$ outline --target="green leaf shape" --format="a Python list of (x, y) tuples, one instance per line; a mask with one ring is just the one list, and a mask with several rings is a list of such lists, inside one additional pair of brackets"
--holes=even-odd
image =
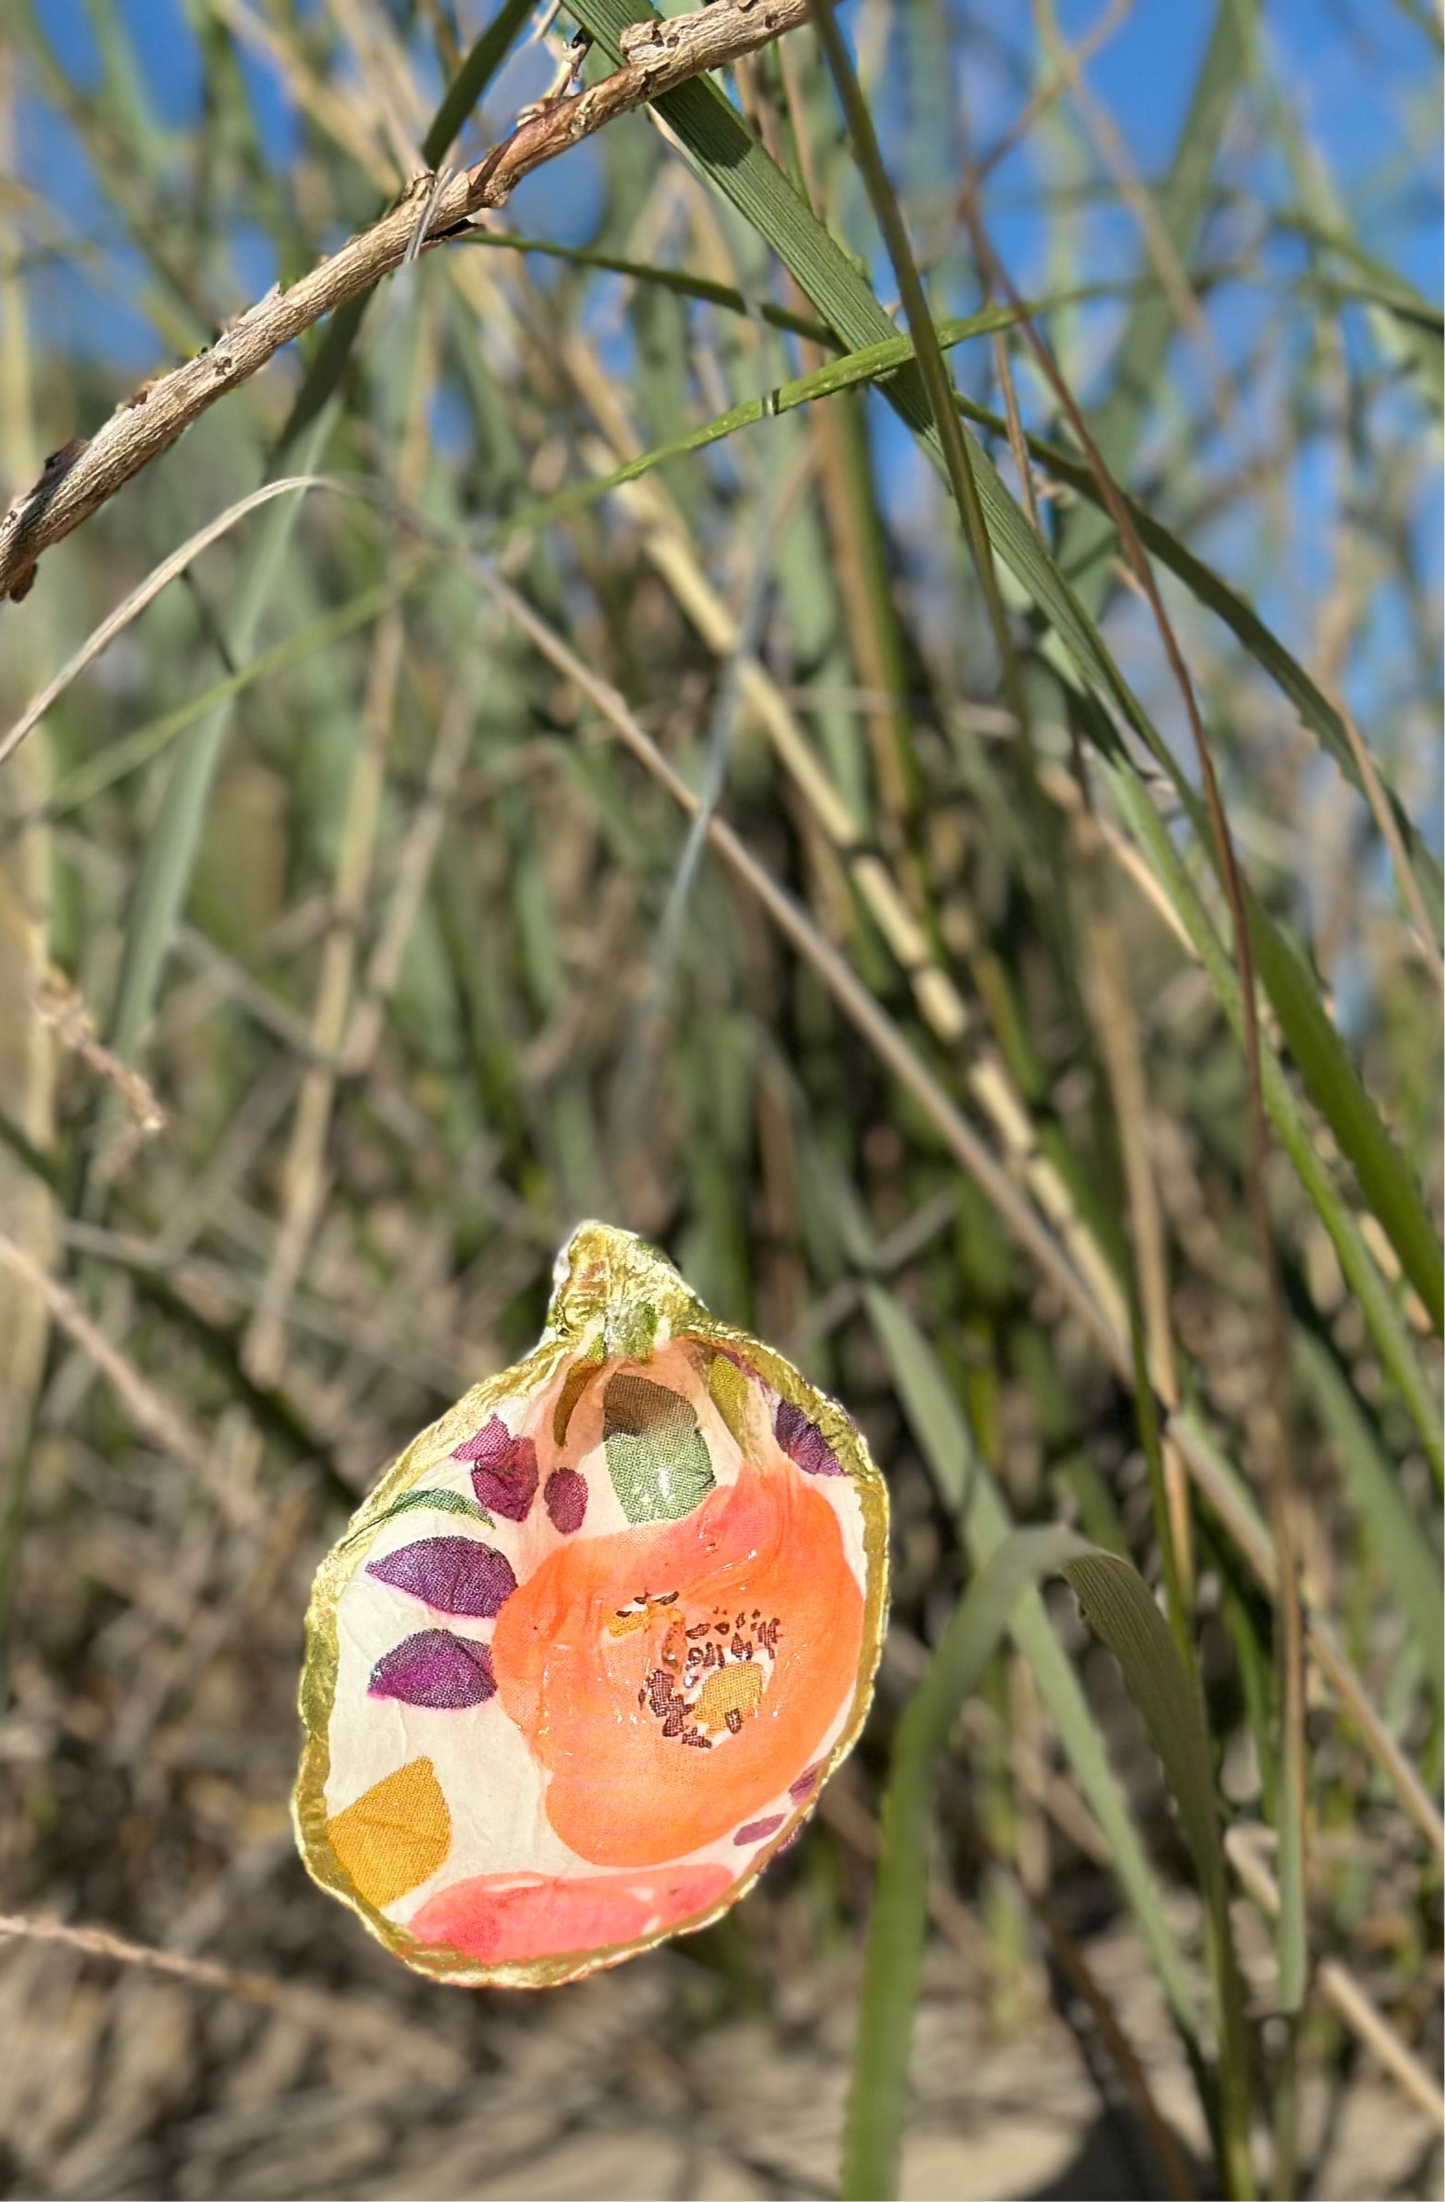
[[(1209, 1741), (1200, 1704), (1152, 1595), (1131, 1563), (1089, 1545), (1070, 1529), (1017, 1529), (1002, 1539), (960, 1600), (898, 1727), (882, 1818), (882, 1844), (866, 1946), (840, 2181), (847, 2202), (872, 2202), (896, 2192), (905, 2116), (909, 2052), (925, 1937), (933, 1777), (962, 1704), (975, 1688), (1022, 1600), (1046, 1575), (1062, 1573), (1074, 1589), (1091, 1627), (1115, 1654), (1164, 1768), (1194, 1863), (1228, 1981), (1226, 2052), (1244, 2073), (1243, 2015), (1229, 1934), (1223, 1849), (1213, 1795)], [(1242, 2145), (1224, 2168), (1226, 2192), (1252, 2192), (1252, 2170)]]
[(493, 1516), (468, 1494), (448, 1489), (423, 1488), (405, 1492), (375, 1520), (366, 1523), (366, 1531), (371, 1531), (401, 1514), (416, 1510), (434, 1510), (464, 1517), (488, 1528), (496, 1528)]
[(383, 1519), (389, 1519), (396, 1514), (419, 1509), (431, 1509), (464, 1516), (488, 1527), (495, 1527), (493, 1516), (471, 1496), (450, 1489), (417, 1489), (404, 1494), (388, 1509)]
[(604, 1402), (604, 1442), (609, 1474), (624, 1515), (630, 1524), (683, 1519), (704, 1499), (715, 1484), (710, 1458), (691, 1404), (675, 1392), (642, 1377), (624, 1371), (609, 1380)]

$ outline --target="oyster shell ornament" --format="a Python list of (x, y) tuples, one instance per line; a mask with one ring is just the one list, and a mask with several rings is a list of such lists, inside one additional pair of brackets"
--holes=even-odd
[(795, 1834), (864, 1722), (885, 1624), (887, 1491), (851, 1418), (762, 1343), (711, 1317), (662, 1254), (629, 1233), (588, 1222), (561, 1253), (544, 1337), (527, 1360), (477, 1386), (409, 1446), (368, 1497), (315, 1577), (299, 1701), (306, 1739), (292, 1808), (305, 1867), (407, 1965), (436, 1979), (467, 1985), (546, 1986), (578, 1978), (716, 1920)]

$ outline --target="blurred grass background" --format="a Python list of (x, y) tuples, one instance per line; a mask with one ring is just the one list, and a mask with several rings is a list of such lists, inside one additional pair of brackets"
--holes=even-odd
[[(1440, 2185), (1440, 603), (1439, 18), (1427, 0), (985, 6), (849, 0), (831, 64), (813, 27), (737, 68), (727, 114), (698, 86), (540, 171), (477, 237), (432, 254), (235, 393), (44, 563), (0, 629), (4, 726), (163, 557), (270, 475), (312, 471), (366, 493), (286, 495), (240, 519), (61, 690), (0, 775), (0, 1781), (4, 1910), (109, 1930), (192, 1979), (21, 1936), (0, 1945), (0, 2178), (15, 2195), (836, 2193), (845, 2086), (857, 2041), (845, 2191), (917, 2193), (1434, 2193)], [(534, 1341), (558, 1242), (589, 1213), (658, 1239), (713, 1308), (789, 1352), (862, 1420), (894, 1493), (896, 1604), (874, 1717), (808, 1837), (718, 1929), (550, 1999), (449, 1996), (409, 1979), (302, 1879), (286, 1822), (304, 1594), (351, 1501), (424, 1421)], [(135, 387), (366, 223), (424, 163), (475, 155), (546, 90), (574, 21), (466, 0), (12, 0), (0, 16), (0, 472), (9, 495)], [(1063, 1585), (1028, 1591), (962, 1682), (948, 1620), (1014, 1525), (1071, 1524), (1158, 1584), (1209, 1735), (1187, 1777), (1231, 1874), (1211, 1913), (1139, 1713)], [(1269, 1156), (1255, 1170), (1235, 950), (1182, 693), (1080, 436), (1080, 418), (1131, 508), (1181, 645), (1250, 899)], [(883, 1826), (896, 1874), (905, 1791), (932, 1826), (928, 1943), (911, 1982), (859, 1962)], [(795, 901), (792, 922), (704, 845), (639, 752), (647, 741)], [(1303, 1706), (1280, 1700), (1280, 1531), (1307, 1612)], [(948, 351), (851, 358), (919, 325), (902, 225)], [(581, 0), (597, 73), (630, 8)], [(910, 2038), (912, 2096), (866, 2045)], [(1027, 300), (1070, 402), (1008, 305)], [(488, 79), (460, 137), (447, 88)], [(670, 447), (741, 407), (733, 432), (680, 455)], [(954, 396), (979, 441), (939, 434)]]

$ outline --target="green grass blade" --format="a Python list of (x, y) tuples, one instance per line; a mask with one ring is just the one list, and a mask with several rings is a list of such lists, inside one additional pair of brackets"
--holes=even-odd
[(905, 2117), (908, 2067), (925, 1938), (933, 1773), (964, 1701), (974, 1692), (1024, 1592), (1089, 1548), (1068, 1528), (1016, 1529), (1005, 1537), (962, 1595), (899, 1725), (882, 1813), (882, 1843), (866, 1942), (840, 2177), (844, 2202), (873, 2202), (896, 2193)]
[(1028, 707), (994, 563), (992, 541), (981, 511), (970, 447), (973, 441), (960, 421), (955, 392), (908, 235), (907, 226), (887, 174), (868, 102), (864, 98), (829, 0), (815, 5), (814, 27), (831, 71), (852, 146), (886, 247), (913, 340), (916, 360), (942, 451), (944, 467), (987, 610), (1005, 692), (1021, 728), (1028, 729)]
[[(1309, 1015), (1283, 938), (1255, 896), (1246, 890), (1257, 965), (1292, 1051), (1311, 1084), (1311, 1092), (1351, 1160), (1363, 1159), (1375, 1186), (1387, 1188), (1384, 1224), (1400, 1227), (1411, 1270), (1423, 1264), (1422, 1248), (1434, 1239), (1407, 1173), (1360, 1084), (1338, 1035), (1312, 1001)], [(1062, 642), (1090, 685), (1103, 691), (1123, 711), (1175, 787), (1202, 846), (1213, 855), (1201, 805), (1178, 759), (1159, 735), (1122, 678), (1096, 628), (1032, 531), (1028, 529), (992, 471), (980, 478), (991, 520), (996, 518), (1009, 562), (1048, 614)], [(1131, 779), (1137, 799), (1130, 807), (1137, 827), (1143, 827), (1142, 807), (1151, 807), (1140, 779), (1101, 716), (1090, 713), (1086, 719), (1096, 746), (1112, 757), (1116, 789)], [(1239, 1005), (1230, 959), (1222, 966), (1205, 959), (1217, 992), (1228, 973), (1236, 1010)], [(1401, 1325), (1394, 1321), (1396, 1365), (1412, 1362)], [(1406, 1386), (1416, 1412), (1429, 1394), (1413, 1381)], [(1435, 1253), (1434, 1281), (1426, 1289), (1439, 1301), (1439, 1252)], [(1276, 1060), (1276, 1091), (1293, 1105)], [(1435, 1461), (1440, 1457), (1438, 1428), (1426, 1440)], [(1312, 1169), (1309, 1181), (1322, 1183), (1322, 1172)], [(1374, 1297), (1377, 1314), (1385, 1318), (1378, 1292)], [(1177, 860), (1170, 872), (1183, 877)]]
[(497, 14), (476, 39), (446, 93), (423, 140), (422, 154), (430, 167), (435, 168), (441, 164), (474, 107), (532, 13), (532, 0), (503, 0)]
[(476, 230), (457, 240), (457, 245), (536, 254), (573, 266), (620, 275), (638, 283), (660, 286), (676, 294), (747, 317), (756, 317), (771, 326), (824, 344), (833, 341), (829, 330), (812, 317), (795, 313), (766, 299), (750, 297), (737, 288), (677, 268), (635, 261), (597, 250), (563, 245), (543, 239), (495, 231)]
[[(1220, 2124), (1225, 2191), (1237, 2196), (1255, 2191), (1249, 2150), (1250, 2058), (1239, 1973), (1232, 1940), (1223, 1844), (1212, 1779), (1213, 1755), (1199, 1695), (1185, 1669), (1159, 1607), (1132, 1563), (1098, 1549), (1066, 1561), (1062, 1568), (1092, 1629), (1113, 1651), (1163, 1767), (1194, 1862), (1209, 1921), (1210, 1956), (1219, 2029)], [(1303, 1976), (1303, 1939), (1297, 1963)]]
[(842, 2196), (860, 2202), (896, 2193), (906, 2108), (908, 2062), (925, 1935), (932, 1777), (957, 1716), (1026, 1593), (1048, 1574), (1062, 1573), (1075, 1591), (1089, 1624), (1114, 1653), (1160, 1758), (1195, 1864), (1223, 1984), (1222, 2087), (1230, 2098), (1223, 2186), (1231, 2196), (1254, 2192), (1248, 2149), (1248, 2047), (1229, 1926), (1223, 1848), (1212, 1788), (1212, 1757), (1201, 1706), (1158, 1608), (1132, 1563), (1093, 1547), (1069, 1529), (1014, 1530), (1002, 1538), (957, 1605), (927, 1671), (900, 1722), (882, 1815), (882, 1846), (867, 1939), (840, 2180)]
[(1297, 952), (1254, 897), (1250, 898), (1250, 932), (1258, 971), (1283, 1028), (1293, 1058), (1353, 1168), (1367, 1204), (1387, 1234), (1438, 1333), (1445, 1331), (1445, 1280), (1440, 1247), (1405, 1159), (1390, 1137), (1319, 997), (1319, 986)]
[(1442, 1587), (1438, 1546), (1407, 1504), (1370, 1421), (1332, 1351), (1321, 1338), (1301, 1328), (1293, 1339), (1296, 1365), (1333, 1447), (1353, 1515), (1374, 1549), (1391, 1594), (1414, 1637), (1436, 1706), (1445, 1710), (1445, 1591)]
[(400, 596), (423, 585), (428, 576), (420, 570), (404, 579), (376, 584), (302, 626), (282, 642), (163, 715), (108, 742), (104, 748), (64, 775), (45, 802), (45, 816), (53, 820), (69, 813), (152, 760), (209, 713), (274, 674), (287, 669), (369, 623)]
[[(744, 400), (713, 419), (643, 453), (603, 476), (572, 484), (543, 500), (518, 508), (497, 523), (492, 539), (551, 523), (589, 505), (599, 497), (679, 457), (707, 447), (747, 427), (841, 392), (885, 377), (913, 359), (913, 347), (910, 339), (896, 337), (856, 352), (848, 352), (801, 377), (784, 382), (762, 397)], [(998, 307), (938, 325), (939, 344), (949, 347), (1010, 324), (1017, 317), (1009, 307)]]
[[(1084, 1798), (1107, 1839), (1119, 1882), (1135, 1914), (1181, 2034), (1191, 2051), (1196, 2047), (1194, 1989), (1165, 1914), (1156, 1881), (1076, 1675), (1053, 1630), (1041, 1600), (1030, 1593), (1013, 1616), (1012, 1635), (1030, 1666)], [(978, 1455), (961, 1410), (927, 1340), (893, 1296), (874, 1284), (864, 1289), (864, 1304), (879, 1338), (910, 1427), (949, 1511), (954, 1515), (974, 1566), (983, 1566), (1014, 1525), (996, 1482)]]
[[(1438, 1404), (1402, 1316), (1366, 1246), (1360, 1230), (1330, 1176), (1276, 1054), (1267, 1044), (1262, 1050), (1263, 1096), (1270, 1121), (1335, 1247), (1345, 1279), (1357, 1299), (1383, 1361), (1417, 1427), (1438, 1481), (1445, 1483)], [(1128, 762), (1112, 751), (1109, 730), (1095, 726), (1095, 738), (1116, 803), (1158, 875), (1199, 954), (1230, 1024), (1239, 1035), (1242, 1013), (1235, 968), (1149, 794)]]
[[(154, 834), (147, 847), (127, 921), (121, 967), (110, 1023), (110, 1043), (122, 1060), (133, 1060), (152, 1011), (166, 955), (188, 890), (208, 800), (230, 725), (233, 698), (227, 695), (197, 727), (173, 766)], [(272, 471), (301, 443), (300, 472), (313, 472), (339, 415), (341, 378), (364, 316), (368, 293), (362, 293), (337, 313), (309, 367), (273, 454)], [(234, 609), (227, 630), (228, 651), (235, 668), (249, 657), (256, 631), (284, 565), (298, 503), (289, 499), (267, 514), (250, 543), (236, 584)], [(529, 0), (506, 0), (496, 19), (477, 40), (439, 108), (425, 142), (429, 160), (440, 159), (531, 11)]]
[[(766, 241), (849, 351), (896, 339), (898, 333), (868, 283), (746, 127), (714, 82), (700, 77), (661, 97), (656, 108), (705, 176)], [(620, 34), (639, 18), (636, 0), (568, 0), (569, 10), (616, 65), (621, 59)], [(942, 452), (918, 369), (910, 360), (889, 379), (886, 395), (942, 465)]]
[[(1304, 726), (1314, 734), (1358, 793), (1364, 794), (1359, 769), (1338, 710), (1248, 602), (1139, 501), (1122, 492), (1133, 523), (1146, 549), (1173, 573), (1205, 608), (1217, 616), (1297, 711)], [(1443, 877), (1440, 867), (1376, 761), (1376, 769), (1440, 940)], [(1102, 494), (1086, 462), (1051, 440), (1031, 435), (1025, 437), (1032, 454), (1056, 477), (1103, 512)], [(1007, 426), (1002, 417), (963, 399), (961, 408), (979, 425), (1002, 434)]]
[[(208, 800), (230, 724), (232, 701), (229, 697), (196, 725), (173, 763), (154, 830), (147, 843), (127, 915), (121, 965), (109, 1023), (108, 1043), (123, 1061), (134, 1061), (153, 1009), (163, 967), (189, 887)], [(234, 607), (225, 632), (233, 663), (247, 659), (262, 616), (282, 571), (302, 500), (288, 496), (267, 507), (246, 546), (234, 590)], [(305, 435), (299, 462), (305, 473), (315, 472), (336, 415), (334, 399)]]

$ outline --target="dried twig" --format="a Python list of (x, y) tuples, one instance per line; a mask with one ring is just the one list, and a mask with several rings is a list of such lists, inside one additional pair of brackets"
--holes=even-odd
[(464, 233), (476, 214), (503, 205), (521, 178), (611, 122), (712, 68), (728, 65), (807, 20), (810, 0), (721, 0), (666, 23), (654, 17), (622, 31), (623, 66), (596, 84), (532, 113), (475, 165), (454, 175), (439, 192), (431, 173), (413, 179), (394, 208), (287, 290), (275, 288), (238, 318), (211, 347), (180, 367), (140, 385), (90, 439), (75, 439), (50, 457), (36, 482), (0, 517), (0, 601), (23, 598), (33, 583), (39, 556), (88, 518), (219, 398), (258, 371), (282, 348), (327, 314), (370, 288), (408, 259), (423, 214), (426, 250)]
[[(1321, 1957), (1315, 1966), (1315, 1980), (1321, 1995), (1439, 2130), (1445, 2133), (1445, 2098), (1432, 2075), (1342, 1963), (1332, 1957)], [(1279, 1892), (1269, 1868), (1248, 1836), (1266, 1831), (1232, 1828), (1226, 1837), (1226, 1851), (1240, 1883), (1269, 1919), (1278, 1916)]]
[(103, 1928), (77, 1926), (51, 1917), (0, 1914), (0, 1940), (11, 1938), (52, 1943), (131, 1968), (162, 1974), (205, 1990), (235, 1996), (277, 2012), (307, 2030), (385, 2058), (442, 2087), (454, 2083), (461, 2064), (455, 2051), (431, 2030), (418, 2031), (378, 2005), (352, 1996), (334, 1996), (262, 1973), (229, 1967), (204, 1959), (127, 1940)]
[(47, 1274), (32, 1255), (0, 1229), (0, 1266), (14, 1272), (45, 1307), (53, 1320), (92, 1361), (107, 1380), (135, 1424), (157, 1445), (183, 1463), (208, 1488), (225, 1518), (235, 1526), (251, 1528), (261, 1519), (257, 1500), (222, 1474), (203, 1435), (128, 1362), (67, 1290)]
[(100, 1040), (84, 999), (72, 980), (54, 964), (36, 984), (34, 995), (35, 1009), (41, 1023), (53, 1030), (61, 1046), (72, 1054), (98, 1079), (115, 1089), (139, 1137), (150, 1138), (165, 1129), (166, 1117), (149, 1082)]
[[(69, 685), (143, 609), (205, 549), (251, 511), (281, 495), (304, 489), (325, 486), (335, 489), (340, 485), (326, 484), (322, 476), (300, 475), (275, 478), (229, 505), (158, 563), (87, 636), (54, 676), (34, 698), (0, 740), (0, 766), (5, 763)], [(0, 584), (0, 602), (5, 594)]]

